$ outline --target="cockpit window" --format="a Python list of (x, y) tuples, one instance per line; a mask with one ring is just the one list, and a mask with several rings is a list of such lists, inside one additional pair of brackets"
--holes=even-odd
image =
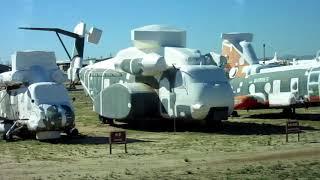
[(66, 90), (63, 86), (64, 85), (52, 84), (41, 84), (30, 90), (35, 92), (29, 92), (31, 93), (31, 97), (35, 102), (37, 104), (60, 104), (66, 102), (70, 101), (69, 100), (68, 92)]
[(187, 61), (187, 64), (190, 65), (216, 65), (216, 64), (210, 55), (211, 54), (207, 54), (205, 55), (201, 55), (197, 57), (189, 57)]
[(223, 70), (216, 68), (218, 69), (203, 69), (199, 68), (201, 69), (193, 69), (189, 71), (182, 71), (185, 80), (190, 82), (191, 83), (215, 83), (219, 82), (219, 83), (228, 81), (223, 71)]
[(210, 54), (210, 53), (206, 54), (202, 56), (204, 62), (208, 65), (213, 65), (218, 66), (214, 60), (213, 59), (211, 55)]
[(311, 74), (310, 75), (310, 82), (318, 82), (319, 76), (319, 74), (317, 73), (313, 73)]
[(182, 88), (183, 86), (183, 79), (182, 74), (179, 70), (176, 74), (176, 76), (174, 86), (176, 88)]

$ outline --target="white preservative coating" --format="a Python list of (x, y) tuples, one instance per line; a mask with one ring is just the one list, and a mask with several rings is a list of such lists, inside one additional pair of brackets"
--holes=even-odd
[(233, 94), (229, 83), (223, 70), (215, 65), (210, 55), (204, 55), (197, 49), (186, 48), (186, 31), (169, 26), (161, 25), (149, 25), (131, 30), (131, 39), (133, 43), (133, 47), (129, 47), (121, 50), (113, 58), (84, 67), (80, 71), (80, 79), (85, 90), (89, 95), (93, 101), (94, 110), (100, 115), (100, 120), (105, 122), (114, 119), (134, 123), (134, 118), (147, 117), (181, 118), (188, 120), (203, 120), (210, 124), (218, 123), (222, 120), (226, 120), (233, 110)]
[(139, 28), (133, 29), (131, 32), (131, 40), (132, 40), (135, 47), (145, 49), (143, 48), (154, 47), (185, 47), (186, 45), (186, 32), (187, 31), (176, 28), (170, 26), (162, 25), (147, 25), (149, 26), (144, 26)]
[[(233, 95), (232, 90), (223, 70), (216, 65), (209, 54), (202, 55), (200, 51), (195, 49), (186, 48), (186, 31), (168, 26), (160, 25), (151, 25), (131, 30), (131, 39), (134, 46), (119, 51), (113, 58), (77, 69), (73, 71), (80, 79), (86, 93), (90, 96), (93, 101), (93, 110), (99, 114), (99, 119), (103, 122), (108, 122), (112, 123), (114, 119), (131, 123), (135, 123), (138, 118), (156, 118), (160, 117), (173, 119), (178, 118), (189, 120), (203, 120), (210, 124), (215, 124), (227, 119), (233, 110)], [(74, 53), (72, 62), (78, 59), (80, 65), (83, 58), (84, 42), (85, 34), (81, 33), (86, 31), (75, 31), (76, 34), (63, 30), (57, 29), (63, 34), (75, 39), (75, 46), (76, 53)], [(48, 30), (48, 28), (26, 28), (36, 30)], [(85, 25), (77, 25), (81, 29), (85, 29)], [(58, 31), (51, 28), (50, 31)]]
[(56, 60), (54, 52), (36, 51), (17, 51), (12, 57), (12, 71), (5, 72), (0, 74), (0, 84), (1, 88), (0, 95), (0, 131), (5, 139), (11, 139), (13, 135), (19, 135), (19, 131), (35, 132), (37, 139), (50, 139), (59, 138), (62, 132), (66, 133), (69, 135), (76, 133), (77, 134), (75, 127), (73, 107), (70, 101), (67, 90), (62, 83), (66, 81), (66, 77), (56, 64)]

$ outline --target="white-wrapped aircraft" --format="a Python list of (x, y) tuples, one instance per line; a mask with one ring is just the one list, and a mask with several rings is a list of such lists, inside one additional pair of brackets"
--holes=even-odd
[(56, 60), (54, 52), (35, 51), (17, 51), (12, 57), (12, 70), (0, 74), (0, 133), (3, 134), (3, 138), (9, 140), (15, 135), (23, 137), (29, 134), (35, 133), (37, 139), (42, 140), (59, 138), (61, 133), (64, 132), (70, 135), (74, 135), (78, 134), (78, 130), (75, 128), (74, 113), (72, 105), (66, 89), (62, 83), (66, 80), (66, 77), (56, 64)]
[[(154, 25), (139, 28), (131, 31), (131, 39), (134, 46), (119, 51), (114, 58), (81, 68), (79, 72), (79, 78), (83, 86), (85, 91), (91, 98), (93, 102), (93, 108), (100, 116), (100, 120), (104, 122), (113, 122), (114, 119), (127, 122), (132, 123), (138, 118), (162, 117), (171, 119), (178, 118), (185, 119), (204, 120), (210, 124), (214, 124), (226, 120), (233, 110), (233, 93), (228, 80), (225, 76), (224, 70), (214, 65), (210, 55), (202, 55), (199, 50), (195, 49), (186, 48), (186, 31), (166, 26)], [(80, 38), (72, 37), (76, 39), (75, 44), (75, 49), (79, 52), (83, 52), (84, 44)], [(78, 54), (80, 65), (83, 57), (83, 53), (80, 55)], [(47, 30), (42, 28), (31, 28), (34, 30)]]

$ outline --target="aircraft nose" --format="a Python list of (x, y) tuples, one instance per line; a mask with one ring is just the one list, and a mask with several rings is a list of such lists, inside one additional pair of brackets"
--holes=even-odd
[(224, 89), (219, 86), (221, 86), (220, 84), (216, 85), (211, 85), (212, 84), (208, 85), (204, 85), (200, 93), (200, 97), (201, 101), (205, 104), (210, 104), (217, 100), (219, 98), (220, 100), (219, 96), (223, 96), (222, 92), (223, 92)]
[(54, 105), (50, 105), (46, 110), (46, 114), (45, 112), (46, 118), (44, 119), (44, 123), (46, 127), (46, 128), (50, 129), (54, 129), (59, 128), (62, 126), (62, 116), (60, 112), (59, 111), (58, 107)]
[(233, 94), (231, 88), (226, 85), (228, 84), (218, 83), (213, 83), (215, 84), (210, 84), (204, 85), (199, 95), (199, 97), (200, 103), (210, 108), (211, 107), (229, 107), (229, 108), (233, 107)]

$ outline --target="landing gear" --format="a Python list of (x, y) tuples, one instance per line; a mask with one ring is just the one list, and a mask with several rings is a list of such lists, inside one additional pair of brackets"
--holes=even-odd
[(76, 82), (75, 82), (71, 80), (70, 79), (69, 90), (75, 90), (76, 88)]
[(80, 135), (79, 134), (79, 132), (77, 128), (72, 128), (68, 130), (67, 129), (66, 133), (68, 136), (73, 137)]
[(99, 115), (99, 119), (102, 124), (107, 124), (114, 125), (114, 120), (110, 118), (109, 118)]
[(222, 121), (228, 119), (228, 109), (226, 108), (211, 108), (205, 119), (207, 127), (215, 129), (221, 129), (223, 128), (223, 124)]
[(222, 120), (215, 119), (214, 120), (213, 115), (208, 115), (205, 119), (205, 121), (207, 128), (214, 129), (221, 129), (223, 124), (222, 121)]
[(11, 127), (10, 127), (8, 131), (6, 131), (3, 135), (3, 139), (7, 141), (11, 141), (13, 139), (13, 135), (15, 131), (17, 128), (16, 124), (17, 126), (17, 124), (17, 121), (13, 123)]
[(296, 113), (295, 108), (295, 107), (290, 108), (292, 107), (288, 108), (284, 108), (282, 112), (284, 114), (289, 116), (287, 117), (294, 118), (295, 118)]
[(237, 111), (233, 111), (231, 114), (231, 117), (240, 117)]
[(282, 111), (283, 114), (292, 114), (292, 109), (290, 108), (284, 108)]
[(207, 128), (214, 129), (222, 129), (223, 127), (223, 125), (222, 120), (216, 120), (210, 119), (206, 119), (206, 124)]
[(5, 133), (2, 135), (2, 139), (6, 141), (11, 141), (13, 139), (13, 135), (11, 134), (7, 135), (7, 133)]

